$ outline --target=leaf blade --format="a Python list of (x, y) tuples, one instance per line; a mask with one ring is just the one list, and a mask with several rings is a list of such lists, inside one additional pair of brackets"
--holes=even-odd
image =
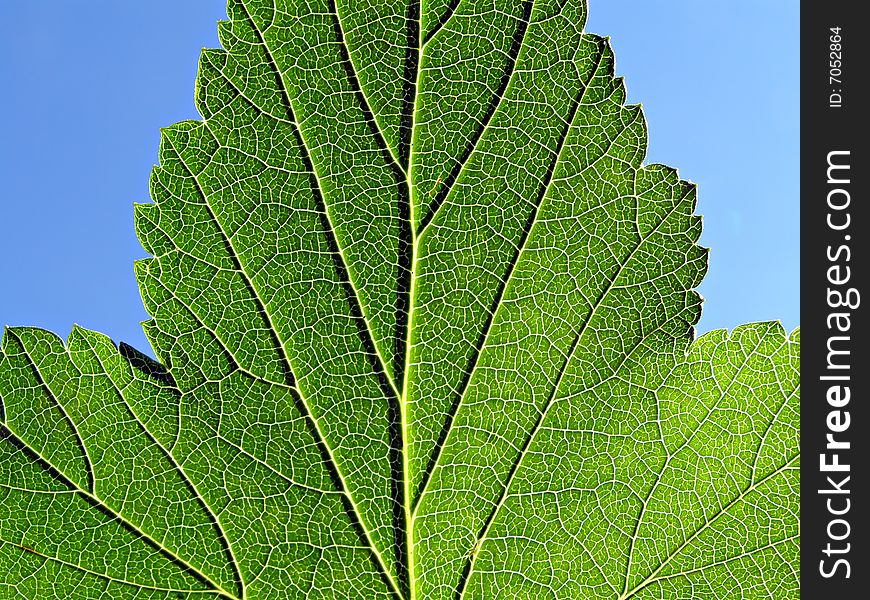
[[(218, 25), (222, 49), (202, 51), (195, 98), (203, 119), (166, 127), (151, 182), (152, 204), (136, 206), (136, 232), (151, 257), (136, 263), (137, 278), (150, 319), (143, 327), (165, 368), (93, 332), (75, 328), (66, 345), (45, 331), (11, 330), (0, 353), (0, 507), (30, 509), (34, 519), (0, 518), (0, 589), (26, 595), (147, 597), (330, 598), (613, 597), (768, 597), (795, 591), (798, 556), (796, 386), (799, 340), (766, 323), (693, 338), (701, 301), (695, 290), (707, 268), (693, 186), (663, 165), (644, 165), (647, 130), (641, 107), (628, 105), (608, 40), (585, 32), (585, 0), (467, 1), (228, 0), (228, 21)], [(109, 532), (102, 547), (92, 532)]]
[[(40, 453), (39, 429), (20, 427), (20, 419), (4, 420), (4, 453), (24, 461), (29, 474), (24, 481), (46, 476), (52, 483), (52, 489), (30, 490), (26, 483), (5, 486), (4, 505), (19, 504), (20, 512), (11, 512), (0, 533), (5, 541), (27, 539), (19, 545), (55, 562), (120, 583), (158, 590), (184, 589), (205, 591), (204, 582), (225, 596), (225, 587), (238, 589), (223, 557), (209, 557), (208, 545), (218, 544), (212, 524), (203, 516), (195, 491), (186, 487), (183, 471), (162, 453), (162, 448), (134, 417), (119, 414), (125, 404), (121, 388), (146, 391), (135, 370), (123, 364), (123, 359), (105, 338), (77, 328), (70, 335), (68, 352), (59, 338), (42, 330), (22, 328), (6, 330), (0, 392), (9, 414), (21, 414), (20, 405), (32, 405), (32, 398), (20, 392), (36, 389), (56, 402), (79, 439), (78, 450), (88, 463), (87, 479), (70, 479), (63, 471), (65, 464), (52, 453)], [(119, 552), (129, 545), (128, 558), (101, 562), (86, 547), (110, 554)], [(135, 453), (126, 456), (114, 447), (122, 441)], [(115, 362), (111, 372), (99, 362), (98, 355)], [(21, 482), (21, 475), (9, 470), (4, 479)], [(176, 519), (170, 528), (162, 517), (168, 510)], [(111, 574), (120, 568), (129, 577)], [(102, 537), (115, 543), (94, 543)]]

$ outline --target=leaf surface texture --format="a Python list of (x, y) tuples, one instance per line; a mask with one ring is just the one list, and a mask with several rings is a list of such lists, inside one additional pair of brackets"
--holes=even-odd
[(0, 591), (15, 598), (386, 598), (416, 600), (471, 598), (796, 598), (798, 586), (798, 333), (787, 335), (777, 323), (754, 324), (693, 339), (702, 301), (694, 289), (707, 271), (694, 187), (666, 165), (644, 165), (647, 131), (641, 107), (628, 105), (607, 39), (584, 32), (585, 2), (229, 0), (228, 20), (218, 26), (223, 49), (202, 51), (195, 101), (203, 119), (166, 127), (150, 185), (153, 203), (136, 206), (136, 232), (151, 257), (136, 263), (136, 273), (150, 320), (144, 326), (161, 365), (96, 333), (76, 327), (67, 341), (32, 327), (6, 330), (0, 362)]

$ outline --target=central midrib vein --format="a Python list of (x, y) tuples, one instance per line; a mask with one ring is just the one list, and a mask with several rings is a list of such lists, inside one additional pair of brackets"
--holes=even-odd
[[(410, 43), (413, 32), (412, 28), (416, 28), (416, 50), (413, 94), (411, 96), (407, 167), (406, 176), (409, 227), (411, 240), (410, 273), (410, 282), (407, 301), (408, 315), (405, 331), (404, 349), (405, 353), (402, 366), (403, 375), (399, 402), (401, 423), (402, 463), (402, 486), (405, 527), (406, 558), (407, 564), (406, 572), (408, 581), (407, 592), (410, 600), (416, 600), (414, 522), (411, 507), (411, 480), (409, 454), (408, 409), (413, 322), (415, 304), (418, 249), (418, 239), (416, 227), (415, 200), (415, 188), (412, 175), (414, 167), (413, 154), (416, 119), (416, 102), (420, 87), (421, 67), (421, 55), (423, 46), (422, 33), (422, 2), (418, 0), (411, 0), (412, 4), (416, 2), (416, 24), (408, 17), (406, 34)], [(409, 3), (409, 17), (414, 16)], [(413, 60), (409, 52), (406, 56), (406, 60)]]

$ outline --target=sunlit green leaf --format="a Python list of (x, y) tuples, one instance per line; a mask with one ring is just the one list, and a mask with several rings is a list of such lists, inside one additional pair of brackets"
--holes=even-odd
[(32, 598), (391, 598), (398, 600), (521, 598), (789, 598), (798, 596), (798, 335), (769, 322), (693, 337), (702, 302), (695, 289), (707, 269), (694, 187), (666, 165), (644, 165), (647, 131), (641, 107), (629, 105), (607, 39), (584, 32), (585, 1), (230, 0), (219, 50), (204, 50), (195, 92), (202, 119), (166, 127), (151, 182), (153, 203), (136, 206), (136, 232), (150, 256), (135, 266), (149, 320), (144, 326), (161, 365), (90, 330), (75, 328), (66, 344), (49, 332), (22, 327), (6, 331), (0, 362), (0, 596)]

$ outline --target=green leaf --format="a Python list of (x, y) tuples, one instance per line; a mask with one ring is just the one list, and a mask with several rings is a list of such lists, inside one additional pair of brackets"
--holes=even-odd
[(788, 337), (778, 324), (755, 324), (692, 339), (702, 300), (694, 290), (707, 269), (693, 187), (665, 165), (643, 165), (647, 131), (641, 108), (627, 105), (608, 40), (583, 32), (586, 2), (310, 1), (230, 0), (219, 49), (203, 51), (195, 98), (203, 120), (165, 128), (151, 186), (153, 203), (136, 206), (136, 232), (151, 256), (135, 267), (150, 320), (144, 326), (162, 365), (79, 327), (66, 342), (39, 329), (7, 329), (0, 358), (0, 592), (31, 598), (163, 597), (282, 598), (753, 598), (798, 595), (798, 333)]

